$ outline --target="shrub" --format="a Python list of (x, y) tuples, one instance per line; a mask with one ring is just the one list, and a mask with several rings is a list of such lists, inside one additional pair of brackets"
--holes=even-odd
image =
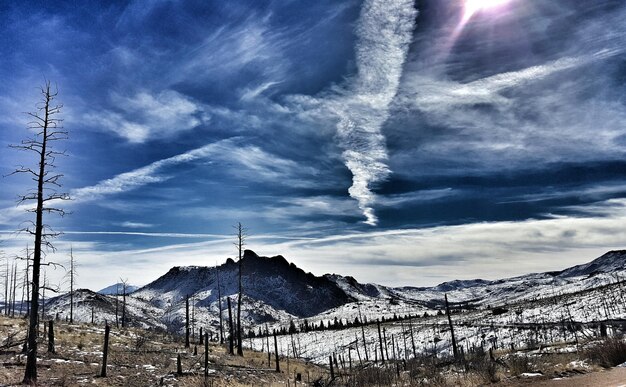
[(518, 356), (512, 355), (508, 358), (506, 362), (511, 373), (511, 375), (516, 376), (520, 375), (524, 373), (532, 372), (536, 370), (531, 358), (527, 354), (523, 354)]
[(494, 383), (499, 381), (498, 372), (498, 364), (490, 358), (490, 356), (483, 351), (478, 351), (478, 352), (470, 356), (467, 362), (469, 371), (475, 374), (481, 378), (485, 383)]
[(626, 362), (626, 343), (622, 336), (614, 336), (605, 338), (596, 344), (588, 348), (585, 352), (585, 356), (594, 363), (606, 368), (613, 367)]

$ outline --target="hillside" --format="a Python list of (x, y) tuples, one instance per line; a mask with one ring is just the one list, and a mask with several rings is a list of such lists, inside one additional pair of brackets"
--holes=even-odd
[[(447, 282), (433, 287), (390, 287), (374, 284), (362, 284), (352, 277), (337, 275), (316, 276), (305, 272), (281, 256), (262, 257), (247, 249), (242, 260), (244, 299), (242, 316), (245, 326), (252, 327), (266, 323), (285, 325), (291, 320), (330, 321), (336, 318), (352, 320), (360, 316), (373, 319), (411, 312), (415, 314), (434, 313), (443, 309), (443, 294), (447, 294), (453, 307), (482, 308), (532, 301), (559, 294), (570, 294), (596, 288), (625, 277), (626, 250), (612, 251), (586, 264), (575, 266), (559, 272), (535, 273), (499, 280), (460, 280)], [(238, 264), (231, 259), (217, 267), (175, 267), (162, 276), (127, 296), (128, 318), (135, 326), (152, 326), (181, 332), (184, 322), (185, 296), (190, 295), (194, 323), (216, 333), (219, 329), (218, 276), (223, 300), (222, 312), (225, 319), (227, 315), (225, 297), (231, 298), (232, 304), (236, 306)], [(77, 291), (75, 319), (90, 322), (92, 307), (100, 318), (115, 319), (115, 297), (99, 295), (85, 290)], [(68, 296), (62, 296), (50, 300), (48, 309), (51, 314), (67, 315), (69, 308)]]
[[(335, 274), (317, 277), (298, 268), (281, 257), (260, 257), (248, 250), (243, 261), (245, 293), (242, 314), (244, 328), (259, 334), (261, 330), (288, 327), (293, 320), (296, 332), (277, 336), (278, 353), (283, 356), (302, 358), (317, 364), (328, 365), (329, 356), (336, 355), (348, 360), (357, 351), (360, 357), (379, 353), (383, 345), (387, 361), (406, 361), (412, 359), (442, 359), (442, 367), (449, 367), (449, 376), (459, 371), (447, 361), (453, 353), (448, 319), (442, 312), (444, 294), (448, 294), (457, 341), (471, 360), (472, 353), (485, 355), (487, 348), (505, 360), (496, 361), (502, 379), (514, 376), (511, 366), (519, 355), (541, 360), (541, 367), (535, 362), (533, 367), (564, 377), (591, 371), (583, 349), (603, 340), (602, 335), (621, 335), (626, 325), (626, 269), (623, 264), (626, 251), (610, 251), (589, 263), (555, 272), (535, 273), (499, 280), (465, 280), (451, 281), (432, 287), (387, 287), (375, 284), (361, 284), (353, 278)], [(195, 267), (175, 267), (159, 278), (126, 298), (126, 315), (129, 326), (183, 334), (185, 318), (185, 295), (190, 294), (190, 321), (192, 338), (202, 328), (215, 340), (219, 331), (219, 305), (217, 295), (217, 276), (218, 272), (223, 296), (236, 303), (237, 262), (230, 260), (217, 268)], [(114, 320), (124, 297), (107, 296), (82, 289), (75, 292), (75, 321), (89, 321), (93, 310), (96, 324)], [(62, 321), (69, 308), (69, 296), (64, 295), (46, 302), (46, 314), (52, 318), (58, 313)], [(267, 349), (270, 338), (252, 336), (244, 339), (245, 347), (261, 351)], [(225, 325), (227, 310), (221, 310)], [(367, 358), (358, 361), (368, 364)]]

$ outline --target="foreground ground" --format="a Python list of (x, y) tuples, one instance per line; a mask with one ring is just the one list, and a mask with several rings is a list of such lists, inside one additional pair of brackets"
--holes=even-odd
[[(167, 335), (133, 329), (111, 329), (110, 346), (106, 379), (99, 376), (102, 367), (104, 328), (85, 324), (69, 324), (56, 322), (55, 327), (55, 341), (56, 353), (46, 353), (47, 343), (42, 341), (39, 347), (39, 386), (76, 386), (83, 385), (108, 386), (253, 386), (268, 387), (294, 385), (299, 373), (302, 383), (323, 377), (327, 373), (324, 369), (309, 363), (292, 359), (281, 359), (281, 372), (276, 374), (273, 356), (269, 368), (267, 354), (246, 351), (244, 358), (228, 355), (224, 347), (214, 343), (209, 344), (209, 377), (204, 379), (204, 345), (197, 345), (197, 351), (194, 356), (194, 344), (187, 351), (182, 343)], [(26, 326), (24, 319), (0, 317), (0, 386), (18, 385), (22, 380), (26, 358), (21, 352)], [(183, 375), (177, 373), (177, 358), (180, 353)]]
[[(319, 380), (327, 386), (330, 379), (330, 370), (305, 361), (280, 357), (281, 372), (276, 373), (274, 355), (268, 360), (268, 353), (246, 351), (244, 358), (228, 355), (225, 347), (213, 342), (208, 347), (209, 360), (208, 377), (204, 377), (204, 346), (194, 343), (186, 350), (182, 342), (167, 334), (129, 328), (112, 328), (106, 378), (98, 377), (102, 368), (104, 327), (87, 324), (71, 324), (55, 322), (55, 353), (47, 353), (47, 341), (40, 341), (39, 378), (40, 386), (75, 386), (84, 385), (107, 386), (211, 386), (219, 387), (244, 386), (266, 387), (310, 385)], [(606, 370), (585, 360), (581, 360), (581, 355), (570, 353), (558, 353), (558, 348), (553, 348), (553, 354), (544, 348), (542, 355), (528, 351), (519, 360), (520, 353), (494, 352), (496, 361), (508, 365), (493, 367), (494, 363), (485, 357), (468, 356), (467, 372), (457, 366), (441, 367), (442, 360), (422, 359), (386, 364), (383, 368), (371, 367), (359, 370), (355, 360), (354, 369), (345, 366), (335, 370), (336, 379), (332, 386), (461, 386), (468, 387), (488, 385), (507, 387), (535, 386), (608, 387), (626, 386), (626, 368), (613, 368)], [(26, 325), (25, 319), (0, 316), (0, 386), (19, 385), (23, 376), (26, 357), (21, 353)], [(177, 373), (177, 360), (180, 354), (182, 373)]]
[(502, 386), (519, 387), (523, 386), (544, 387), (622, 387), (626, 386), (626, 368), (622, 367), (612, 369), (594, 372), (588, 374), (562, 378), (543, 379), (535, 377), (531, 377), (508, 381), (498, 384)]

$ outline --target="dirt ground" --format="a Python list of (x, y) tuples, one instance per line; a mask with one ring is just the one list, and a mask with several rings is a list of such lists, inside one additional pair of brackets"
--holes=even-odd
[[(56, 353), (48, 353), (44, 338), (39, 344), (38, 366), (39, 386), (78, 386), (82, 385), (113, 386), (228, 387), (252, 386), (269, 387), (290, 385), (294, 386), (299, 373), (301, 382), (297, 383), (300, 387), (306, 382), (325, 376), (326, 371), (322, 368), (300, 360), (281, 358), (281, 373), (276, 373), (274, 359), (267, 363), (267, 353), (245, 351), (244, 358), (228, 355), (224, 346), (214, 343), (208, 345), (209, 376), (204, 378), (204, 346), (192, 342), (191, 348), (184, 348), (183, 343), (161, 334), (130, 328), (111, 329), (109, 354), (106, 378), (98, 377), (102, 364), (103, 328), (86, 324), (75, 324), (57, 323), (55, 330)], [(21, 352), (26, 330), (25, 319), (0, 317), (0, 386), (15, 386), (21, 383), (25, 367), (25, 356)], [(177, 358), (180, 354), (182, 374), (177, 374)]]
[(546, 379), (542, 377), (534, 377), (520, 378), (515, 380), (511, 380), (499, 384), (499, 386), (520, 387), (522, 386), (531, 387), (626, 387), (626, 368), (621, 367), (580, 375), (563, 378), (554, 378)]

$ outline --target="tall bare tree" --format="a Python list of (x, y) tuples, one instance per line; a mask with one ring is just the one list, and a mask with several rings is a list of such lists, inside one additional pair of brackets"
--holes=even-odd
[(27, 305), (27, 310), (26, 312), (28, 316), (30, 313), (30, 271), (31, 263), (30, 265), (31, 257), (29, 248), (27, 245), (26, 250), (26, 269), (25, 267), (26, 275), (26, 289), (27, 297), (26, 301)]
[(35, 220), (23, 230), (34, 237), (34, 242), (31, 299), (31, 311), (29, 320), (27, 358), (23, 384), (37, 384), (37, 332), (39, 313), (40, 274), (43, 255), (42, 248), (55, 249), (49, 239), (59, 235), (44, 224), (44, 214), (56, 213), (63, 216), (65, 211), (57, 207), (60, 201), (69, 199), (69, 195), (56, 191), (61, 187), (59, 181), (62, 175), (55, 172), (55, 162), (57, 157), (66, 154), (54, 149), (53, 144), (58, 141), (67, 139), (68, 133), (62, 129), (62, 119), (58, 118), (63, 105), (56, 103), (58, 91), (52, 89), (51, 84), (48, 80), (40, 89), (41, 101), (36, 107), (36, 111), (27, 114), (31, 120), (27, 126), (29, 130), (35, 132), (31, 138), (23, 140), (18, 144), (10, 147), (35, 154), (37, 161), (36, 167), (19, 166), (12, 174), (28, 174), (36, 184), (36, 188), (19, 198), (19, 203), (35, 203), (34, 208), (29, 206), (27, 211), (35, 214)]
[(74, 288), (76, 273), (76, 269), (75, 262), (73, 254), (73, 249), (74, 248), (70, 247), (70, 253), (69, 268), (65, 276), (69, 279), (70, 289), (70, 311), (69, 322), (73, 324), (74, 301)]
[(128, 279), (121, 279), (120, 277), (120, 282), (122, 285), (122, 315), (121, 321), (122, 323), (122, 327), (126, 327), (126, 300), (128, 285)]
[(221, 285), (219, 271), (219, 265), (218, 267), (216, 263), (216, 274), (218, 294), (218, 298), (219, 320), (219, 326), (220, 344), (223, 344), (224, 340), (223, 327), (223, 309), (221, 289)]
[(236, 236), (236, 244), (238, 252), (238, 292), (236, 333), (237, 337), (237, 355), (243, 356), (243, 348), (241, 324), (242, 291), (243, 254), (243, 249), (247, 235), (246, 230), (239, 221), (235, 227), (237, 233)]
[(10, 259), (6, 258), (5, 263), (5, 273), (4, 277), (5, 283), (4, 306), (4, 314), (7, 315), (9, 314), (9, 286), (10, 281), (9, 278), (9, 260)]
[(116, 328), (119, 328), (119, 316), (118, 318), (119, 312), (119, 294), (120, 296), (119, 289), (119, 281), (116, 285), (115, 304), (115, 318)]

